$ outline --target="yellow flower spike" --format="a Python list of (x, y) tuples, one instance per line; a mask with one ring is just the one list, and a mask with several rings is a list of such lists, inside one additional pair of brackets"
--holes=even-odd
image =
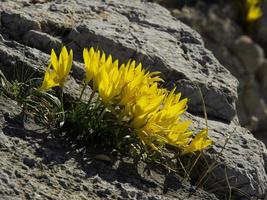
[(106, 56), (104, 52), (103, 51), (100, 59), (100, 66), (104, 65), (106, 62)]
[(251, 22), (252, 22), (260, 18), (261, 16), (262, 18), (263, 13), (260, 7), (254, 5), (250, 7), (249, 7), (246, 18), (246, 21)]
[[(155, 87), (155, 83), (152, 87), (146, 88), (148, 90), (144, 92), (138, 97), (137, 95), (136, 103), (132, 108), (132, 112), (134, 116), (138, 116), (152, 112), (158, 109), (164, 97), (164, 96), (161, 95), (161, 96), (157, 94), (154, 87)], [(140, 87), (141, 92), (144, 87), (144, 86), (141, 89)], [(144, 95), (145, 94), (147, 95)]]
[[(83, 53), (84, 64), (86, 73), (85, 83), (88, 84), (92, 79), (93, 81), (93, 85), (94, 89), (97, 89), (97, 85), (99, 84), (100, 77), (99, 79), (100, 73), (99, 75), (100, 70), (104, 67), (106, 68), (106, 57), (104, 53), (101, 54), (99, 50), (95, 51), (93, 47), (92, 46), (88, 52), (88, 49), (84, 48)], [(107, 72), (107, 69), (106, 70)]]
[(135, 73), (138, 74), (142, 73), (142, 64), (140, 62), (137, 67), (135, 69)]
[(105, 68), (102, 68), (99, 74), (98, 79), (98, 88), (99, 94), (101, 98), (104, 103), (108, 103), (110, 99), (111, 91), (112, 93), (113, 86), (110, 82), (109, 77), (107, 73)]
[[(102, 65), (100, 65), (100, 68), (97, 73), (95, 79), (95, 84), (99, 86), (98, 87), (99, 94), (104, 103), (107, 104), (111, 102), (115, 96), (119, 94), (121, 91), (121, 84), (120, 84), (122, 73), (118, 68), (118, 63), (117, 59), (114, 63), (108, 63), (112, 61), (110, 60), (106, 62), (102, 60)], [(109, 72), (107, 69), (107, 67), (111, 70)], [(108, 59), (112, 59), (109, 55)], [(110, 66), (106, 66), (108, 65), (106, 64), (107, 62)], [(102, 57), (101, 59), (103, 59), (103, 55)]]
[(112, 61), (112, 57), (113, 56), (109, 55), (106, 62), (106, 68), (107, 72), (110, 72), (112, 69), (113, 65)]
[(188, 131), (187, 131), (190, 125), (191, 125), (191, 121), (183, 121), (185, 122), (180, 122), (173, 126), (169, 128), (170, 130), (170, 131), (167, 136), (166, 136), (169, 141), (169, 143), (175, 146), (179, 145), (183, 145), (184, 146), (190, 142), (190, 137), (192, 136), (192, 132)]
[(92, 58), (94, 54), (94, 49), (92, 48), (91, 47), (89, 52), (88, 49), (84, 48), (83, 53), (84, 64), (85, 64), (86, 77), (85, 81), (87, 85), (89, 83), (93, 76), (92, 69), (90, 63), (92, 62)]
[[(51, 62), (46, 70), (44, 80), (41, 87), (40, 86), (40, 90), (47, 90), (53, 87), (58, 86), (63, 87), (67, 77), (70, 71), (72, 63), (73, 57), (73, 53), (71, 49), (69, 55), (66, 47), (63, 47), (59, 57), (59, 59), (58, 59), (54, 50), (52, 48), (51, 53)], [(52, 69), (51, 67), (52, 65)]]
[(99, 71), (100, 67), (100, 58), (101, 54), (99, 50), (95, 52), (93, 56), (92, 62), (90, 63), (91, 65), (93, 76), (94, 80), (95, 79)]
[(261, 17), (262, 17), (263, 13), (259, 5), (258, 4), (262, 1), (260, 0), (246, 0), (246, 21), (250, 23), (254, 22), (255, 21)]
[(51, 57), (50, 55), (51, 59), (51, 63), (55, 72), (58, 74), (59, 72), (59, 67), (58, 69), (59, 65), (59, 64), (57, 56), (53, 48), (51, 51)]
[(200, 131), (190, 143), (187, 147), (185, 147), (182, 153), (182, 155), (189, 153), (196, 152), (194, 151), (199, 151), (204, 149), (212, 144), (212, 139), (211, 141), (208, 137), (208, 129), (203, 129), (205, 130)]
[(56, 74), (58, 83), (61, 88), (63, 87), (67, 77), (70, 71), (72, 63), (73, 57), (73, 53), (71, 49), (69, 55), (66, 47), (63, 47), (58, 59), (53, 49), (52, 48), (51, 55), (51, 63)]
[(148, 119), (147, 118), (148, 113), (147, 115), (147, 113), (139, 116), (136, 116), (131, 123), (131, 125), (132, 127), (137, 129), (145, 125), (146, 124)]
[(39, 89), (39, 90), (44, 91), (56, 86), (59, 86), (59, 84), (56, 80), (56, 76), (57, 76), (55, 72), (56, 71), (51, 71), (51, 65), (50, 63), (46, 70), (44, 77), (44, 79), (40, 88)]

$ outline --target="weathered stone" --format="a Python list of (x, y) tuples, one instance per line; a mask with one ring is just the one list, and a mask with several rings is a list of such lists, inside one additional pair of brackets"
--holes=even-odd
[[(19, 199), (22, 195), (30, 199), (50, 199), (61, 200), (73, 198), (78, 199), (88, 198), (93, 199), (103, 198), (108, 199), (117, 199), (121, 198), (134, 199), (197, 199), (217, 199), (213, 194), (209, 194), (200, 189), (196, 190), (189, 184), (177, 176), (173, 175), (167, 175), (151, 170), (150, 174), (146, 171), (144, 163), (140, 163), (138, 167), (133, 164), (133, 161), (128, 159), (116, 161), (113, 165), (99, 160), (91, 160), (91, 156), (96, 156), (88, 154), (80, 155), (92, 161), (87, 162), (83, 159), (73, 159), (76, 149), (72, 149), (68, 143), (59, 138), (53, 137), (48, 137), (44, 128), (35, 124), (32, 120), (29, 119), (25, 121), (25, 128), (23, 128), (14, 120), (7, 120), (2, 128), (0, 135), (4, 134), (6, 142), (13, 143), (17, 140), (16, 145), (13, 149), (6, 149), (0, 145), (0, 199)], [(0, 113), (7, 108), (11, 108), (17, 112), (21, 109), (14, 105), (10, 99), (0, 97)], [(59, 163), (58, 158), (66, 157), (67, 153), (72, 158)], [(41, 147), (43, 153), (39, 152)], [(29, 169), (34, 167), (34, 171)], [(84, 187), (79, 186), (84, 185)]]
[[(262, 142), (257, 140), (249, 131), (233, 123), (229, 124), (225, 124), (217, 121), (209, 120), (208, 122), (209, 134), (214, 141), (214, 145), (210, 150), (205, 153), (211, 160), (219, 164), (212, 172), (213, 175), (209, 177), (207, 186), (212, 191), (216, 190), (216, 194), (222, 198), (224, 198), (225, 193), (229, 193), (229, 187), (226, 179), (228, 179), (230, 187), (232, 187), (239, 190), (232, 190), (232, 199), (246, 199), (245, 195), (256, 198), (263, 199), (267, 193), (267, 176), (266, 172), (267, 168), (267, 151), (265, 146)], [(204, 119), (190, 115), (189, 118), (194, 121), (194, 126), (202, 129), (205, 128), (205, 123)], [(219, 157), (218, 154), (222, 154)]]
[(232, 48), (234, 52), (240, 60), (245, 67), (246, 67), (248, 72), (253, 73), (255, 73), (262, 64), (264, 60), (264, 52), (262, 48), (259, 45), (252, 41), (253, 40), (249, 37), (244, 35), (242, 36), (240, 36), (234, 43), (234, 44)]
[(33, 30), (31, 30), (27, 32), (24, 37), (24, 43), (32, 47), (37, 48), (43, 51), (46, 53), (50, 53), (51, 52), (46, 52), (49, 49), (54, 49), (57, 51), (59, 51), (61, 47), (61, 42), (59, 39), (55, 38), (54, 38), (50, 35), (45, 33)]
[[(15, 69), (23, 66), (37, 77), (41, 77), (48, 62), (51, 44), (59, 45), (61, 42), (74, 50), (76, 63), (70, 79), (65, 88), (65, 93), (75, 98), (79, 95), (80, 89), (77, 82), (83, 79), (82, 60), (82, 47), (94, 46), (104, 50), (122, 61), (126, 61), (130, 57), (142, 62), (146, 66), (153, 66), (150, 70), (160, 70), (163, 74), (166, 84), (172, 88), (174, 82), (183, 95), (190, 98), (189, 111), (200, 113), (203, 108), (198, 90), (202, 91), (209, 115), (221, 119), (231, 121), (235, 114), (235, 102), (237, 94), (237, 81), (215, 58), (204, 46), (202, 39), (197, 33), (179, 21), (171, 17), (169, 12), (158, 5), (139, 1), (105, 1), (85, 0), (61, 2), (39, 1), (30, 2), (22, 0), (1, 2), (0, 9), (1, 22), (0, 35), (0, 67), (10, 80), (14, 80)], [(12, 198), (21, 193), (28, 199), (65, 199), (89, 197), (93, 199), (101, 198), (112, 199), (120, 198), (151, 199), (217, 199), (214, 195), (197, 189), (190, 197), (189, 195), (195, 189), (179, 177), (172, 174), (168, 176), (152, 171), (152, 175), (146, 174), (139, 165), (136, 169), (131, 161), (119, 161), (113, 165), (98, 160), (88, 161), (92, 155), (83, 155), (82, 159), (61, 139), (48, 136), (39, 131), (43, 129), (31, 121), (27, 121), (23, 130), (18, 122), (14, 128), (11, 120), (3, 128), (4, 139), (17, 145), (9, 148), (0, 144), (0, 169), (5, 169), (5, 175), (18, 178), (13, 188), (6, 183), (0, 183), (0, 192), (4, 193), (3, 198)], [(238, 188), (242, 193), (232, 191), (233, 199), (243, 199), (242, 192), (247, 194), (251, 198), (263, 198), (266, 193), (266, 149), (264, 145), (253, 137), (250, 133), (233, 122), (229, 123), (209, 120), (209, 132), (215, 143), (211, 149), (204, 153), (209, 160), (219, 162), (219, 166), (212, 171), (216, 176), (208, 179), (210, 190), (214, 192), (218, 198), (224, 198), (225, 188), (228, 188), (225, 179), (227, 175), (231, 188)], [(33, 170), (20, 163), (25, 156), (38, 161)], [(199, 129), (204, 127), (204, 118), (188, 115), (194, 121), (194, 127)], [(85, 176), (79, 177), (75, 175), (75, 171), (80, 171)], [(228, 144), (224, 148), (224, 142), (229, 138)], [(222, 155), (216, 158), (223, 147)], [(230, 23), (224, 29), (232, 28)]]
[[(249, 36), (244, 36), (241, 25), (235, 20), (241, 16), (237, 16), (237, 11), (231, 1), (213, 1), (212, 4), (206, 1), (200, 1), (193, 7), (186, 7), (186, 6), (179, 10), (173, 10), (172, 14), (185, 23), (197, 30), (201, 34), (204, 39), (206, 47), (212, 51), (217, 59), (237, 78), (239, 82), (237, 108), (237, 114), (241, 125), (252, 128), (253, 125), (253, 134), (260, 130), (262, 118), (264, 124), (264, 117), (262, 117), (263, 110), (261, 104), (258, 103), (262, 101), (266, 104), (267, 96), (265, 85), (265, 80), (264, 57), (262, 47), (266, 48), (267, 43), (260, 40), (253, 34)], [(262, 16), (264, 17), (252, 25), (243, 26), (250, 32), (256, 28), (256, 32), (261, 29), (266, 29), (266, 26), (260, 25), (263, 19), (266, 23), (266, 16)], [(262, 43), (257, 44), (249, 37), (254, 37), (255, 41), (259, 41)], [(252, 98), (256, 104), (248, 103)], [(251, 82), (256, 84), (258, 86), (249, 86)], [(266, 11), (266, 6), (262, 6), (262, 10)], [(258, 119), (257, 126), (255, 123), (254, 118)], [(264, 0), (262, 5), (266, 5), (266, 0)], [(266, 33), (261, 35), (265, 37)], [(255, 79), (255, 74), (257, 78)]]
[[(243, 90), (242, 91), (241, 90), (239, 95), (241, 99), (243, 105), (242, 106), (244, 110), (245, 110), (247, 114), (245, 115), (250, 116), (261, 116), (264, 114), (264, 110), (263, 106), (261, 102), (263, 100), (261, 97), (260, 92), (260, 88), (256, 81), (252, 81), (246, 83)], [(246, 122), (241, 119), (246, 124), (250, 122), (248, 121)]]
[(266, 51), (267, 43), (266, 35), (267, 33), (267, 16), (265, 14), (267, 11), (267, 2), (266, 0), (262, 0), (260, 3), (261, 11), (262, 9), (263, 14), (260, 19), (257, 20), (254, 24), (254, 33), (258, 41), (260, 41), (261, 45), (262, 43), (264, 48)]
[[(32, 29), (36, 30), (38, 27), (32, 26), (33, 21), (37, 24), (41, 24), (41, 29), (47, 33), (62, 39), (63, 43), (67, 44), (74, 50), (76, 59), (81, 62), (82, 50), (83, 47), (94, 46), (102, 49), (124, 62), (129, 58), (133, 58), (143, 63), (146, 67), (151, 66), (150, 70), (160, 70), (163, 74), (166, 81), (172, 88), (172, 83), (183, 83), (176, 88), (181, 91), (191, 99), (189, 109), (195, 112), (203, 111), (199, 97), (195, 99), (198, 88), (191, 85), (194, 83), (203, 89), (205, 100), (208, 105), (208, 112), (215, 117), (231, 120), (236, 115), (234, 104), (237, 94), (236, 88), (237, 82), (230, 73), (221, 66), (210, 52), (204, 48), (203, 41), (197, 33), (179, 21), (172, 18), (169, 11), (155, 4), (139, 2), (140, 1), (104, 1), (106, 2), (80, 0), (78, 4), (76, 1), (70, 1), (63, 3), (58, 3), (49, 2), (42, 4), (33, 4), (19, 9), (15, 3), (4, 2), (1, 9), (10, 11), (2, 11), (1, 18), (3, 27), (8, 31), (12, 31), (12, 35), (18, 42), (25, 43), (20, 39)], [(20, 30), (20, 25), (22, 22), (28, 24), (24, 29)], [(45, 52), (50, 52), (50, 45)], [(9, 21), (13, 21), (10, 28)], [(54, 9), (50, 9), (53, 4)], [(41, 47), (35, 46), (37, 48), (41, 49)], [(28, 16), (32, 16), (29, 20)], [(50, 27), (54, 27), (55, 31)], [(161, 13), (160, 18), (158, 13)]]
[(256, 75), (258, 80), (259, 80), (260, 84), (265, 88), (267, 88), (267, 60), (265, 60), (262, 64), (258, 70)]
[[(41, 51), (30, 47), (24, 46), (14, 41), (8, 41), (4, 40), (0, 42), (0, 57), (1, 59), (0, 64), (0, 68), (4, 73), (6, 77), (10, 80), (14, 80), (25, 81), (32, 77), (38, 77), (40, 78), (39, 82), (40, 86), (42, 81), (40, 77), (42, 77), (49, 60), (49, 56)], [(65, 86), (64, 91), (67, 95), (71, 94), (71, 98), (79, 97), (81, 91), (81, 87), (73, 77), (70, 77), (67, 82)], [(81, 74), (80, 65), (77, 63), (72, 71), (80, 75)], [(87, 87), (85, 91), (83, 98), (89, 97), (91, 90)], [(23, 80), (20, 79), (23, 77)]]

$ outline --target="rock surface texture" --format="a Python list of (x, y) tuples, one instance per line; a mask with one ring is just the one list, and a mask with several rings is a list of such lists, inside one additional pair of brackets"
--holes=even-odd
[(54, 137), (44, 128), (37, 125), (29, 119), (22, 125), (20, 116), (21, 108), (13, 101), (4, 97), (0, 97), (0, 119), (1, 123), (0, 140), (0, 154), (1, 158), (0, 167), (0, 199), (3, 200), (39, 199), (37, 200), (52, 199), (58, 200), (77, 199), (149, 199), (153, 200), (166, 199), (217, 199), (214, 195), (210, 194), (201, 190), (196, 191), (189, 196), (193, 188), (187, 183), (179, 181), (178, 177), (174, 176), (170, 177), (154, 172), (149, 177), (145, 172), (145, 165), (135, 166), (130, 160), (111, 162), (105, 162), (94, 159), (96, 154), (91, 152), (83, 155), (70, 147), (66, 142)]
[(201, 115), (203, 108), (199, 92), (199, 87), (203, 94), (207, 109), (208, 115), (215, 120), (209, 120), (210, 135), (216, 144), (209, 150), (205, 154), (209, 160), (218, 162), (218, 166), (212, 171), (213, 175), (208, 180), (208, 186), (205, 191), (196, 189), (175, 175), (167, 176), (154, 172), (150, 175), (144, 173), (144, 166), (135, 166), (129, 161), (117, 161), (112, 163), (95, 160), (93, 154), (89, 152), (85, 155), (77, 153), (69, 147), (67, 143), (54, 138), (42, 128), (27, 119), (23, 127), (16, 116), (21, 113), (20, 107), (10, 100), (3, 97), (0, 100), (0, 117), (1, 121), (0, 144), (0, 199), (160, 199), (225, 199), (225, 193), (231, 194), (232, 199), (245, 199), (249, 198), (262, 199), (266, 196), (267, 180), (267, 153), (265, 145), (257, 140), (245, 129), (240, 127), (234, 119), (236, 115), (235, 102), (237, 98), (237, 89), (238, 81), (218, 62), (210, 51), (206, 49), (199, 34), (178, 20), (172, 17), (169, 11), (156, 4), (139, 1), (123, 0), (111, 1), (75, 0), (63, 1), (20, 0), (10, 1), (1, 1), (0, 8), (0, 68), (10, 80), (14, 80), (16, 72), (20, 70), (40, 77), (48, 62), (51, 48), (58, 50), (63, 45), (73, 49), (75, 54), (75, 66), (65, 92), (75, 97), (79, 88), (76, 82), (82, 80), (83, 74), (82, 67), (82, 48), (93, 46), (113, 55), (122, 61), (132, 58), (142, 62), (144, 66), (152, 70), (157, 70), (161, 71), (168, 87), (175, 85), (185, 96), (190, 98), (189, 111), (188, 117), (194, 121), (194, 128), (199, 129), (204, 126), (204, 119), (194, 115)]
[[(241, 125), (247, 127), (258, 138), (262, 140), (267, 144), (267, 86), (267, 63), (265, 53), (267, 49), (266, 44), (266, 32), (267, 16), (265, 15), (257, 21), (251, 27), (247, 24), (243, 24), (243, 27), (247, 30), (246, 34), (252, 33), (251, 36), (246, 35), (240, 24), (237, 23), (240, 16), (237, 16), (237, 11), (233, 6), (233, 1), (212, 1), (215, 3), (209, 3), (202, 1), (194, 1), (194, 7), (184, 6), (180, 9), (173, 9), (172, 12), (173, 16), (182, 21), (199, 32), (205, 41), (205, 46), (213, 52), (215, 56), (239, 81), (237, 108), (238, 117)], [(267, 1), (263, 0), (260, 5), (265, 14), (267, 11)]]

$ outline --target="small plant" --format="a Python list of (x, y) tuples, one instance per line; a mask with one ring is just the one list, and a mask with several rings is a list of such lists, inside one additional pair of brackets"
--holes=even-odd
[(233, 3), (234, 7), (236, 10), (240, 21), (245, 31), (249, 32), (253, 30), (255, 22), (261, 18), (264, 14), (260, 6), (261, 0), (234, 0)]
[[(185, 121), (181, 120), (181, 116), (185, 111), (187, 107), (187, 99), (181, 99), (181, 93), (175, 94), (176, 88), (172, 88), (172, 92), (158, 86), (163, 81), (159, 76), (160, 72), (150, 72), (143, 69), (141, 63), (137, 65), (135, 61), (130, 60), (125, 64), (120, 65), (118, 60), (114, 61), (111, 55), (108, 56), (93, 48), (83, 50), (83, 55), (85, 66), (86, 76), (79, 100), (73, 103), (70, 110), (66, 110), (66, 118), (65, 125), (74, 124), (78, 127), (81, 136), (102, 141), (103, 144), (107, 143), (116, 146), (121, 146), (122, 140), (130, 146), (141, 147), (146, 153), (153, 152), (161, 152), (163, 148), (167, 145), (175, 147), (182, 155), (202, 150), (213, 143), (208, 137), (208, 130), (204, 129), (194, 136), (192, 131), (188, 131), (191, 121)], [(46, 70), (43, 82), (39, 90), (44, 91), (59, 86), (62, 91), (67, 76), (70, 71), (72, 59), (72, 50), (68, 53), (64, 46), (58, 60), (53, 49), (51, 55), (51, 63)], [(88, 84), (92, 85), (93, 91), (86, 104), (81, 100), (84, 92)], [(116, 128), (110, 130), (114, 125)], [(96, 95), (97, 99), (93, 100)], [(63, 99), (61, 99), (62, 104), (63, 106)]]
[(263, 13), (260, 7), (259, 6), (259, 2), (260, 4), (261, 0), (246, 0), (245, 12), (246, 18), (245, 16), (246, 22), (251, 23), (257, 20), (262, 17)]

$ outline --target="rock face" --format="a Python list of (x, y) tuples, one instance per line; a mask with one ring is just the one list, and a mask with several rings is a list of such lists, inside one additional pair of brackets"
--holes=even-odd
[[(209, 176), (207, 191), (198, 190), (190, 196), (189, 194), (194, 188), (187, 183), (182, 182), (181, 178), (173, 176), (165, 176), (155, 172), (151, 175), (145, 175), (142, 171), (142, 166), (134, 168), (130, 161), (110, 163), (95, 160), (92, 152), (88, 152), (89, 162), (82, 161), (83, 155), (74, 153), (66, 154), (72, 150), (62, 141), (58, 141), (45, 133), (37, 131), (39, 126), (30, 121), (26, 121), (25, 127), (22, 131), (18, 123), (13, 124), (9, 122), (13, 115), (20, 113), (20, 108), (7, 99), (2, 99), (0, 106), (2, 130), (0, 134), (1, 139), (0, 154), (5, 159), (0, 161), (0, 184), (2, 199), (15, 199), (23, 195), (27, 199), (67, 199), (71, 198), (82, 199), (189, 199), (216, 199), (212, 192), (220, 199), (225, 199), (225, 192), (231, 194), (232, 199), (244, 199), (248, 196), (260, 199), (266, 195), (267, 181), (266, 169), (267, 155), (265, 146), (251, 135), (247, 130), (240, 127), (236, 121), (232, 121), (236, 114), (235, 103), (237, 96), (237, 81), (215, 58), (211, 52), (206, 49), (199, 34), (171, 16), (169, 11), (156, 4), (139, 1), (106, 1), (70, 0), (65, 2), (61, 1), (39, 1), (15, 0), (17, 1), (2, 1), (0, 7), (0, 68), (11, 81), (14, 77), (15, 72), (19, 70), (29, 72), (35, 76), (40, 77), (49, 59), (48, 54), (52, 48), (59, 50), (62, 44), (74, 50), (76, 63), (65, 92), (74, 97), (78, 92), (79, 87), (76, 82), (83, 78), (81, 53), (83, 48), (93, 46), (104, 50), (122, 61), (132, 58), (140, 61), (151, 70), (161, 70), (167, 86), (171, 87), (175, 84), (177, 88), (185, 96), (190, 98), (189, 112), (188, 117), (193, 120), (195, 128), (199, 129), (203, 127), (204, 119), (193, 115), (202, 113), (202, 105), (198, 87), (202, 90), (208, 113), (216, 120), (209, 120), (210, 135), (216, 144), (204, 154), (211, 162), (215, 161), (219, 164), (213, 171), (214, 176)], [(7, 107), (11, 115), (4, 115)]]
[(198, 190), (190, 196), (189, 195), (193, 188), (188, 183), (179, 181), (181, 178), (173, 176), (171, 177), (152, 171), (153, 176), (149, 175), (145, 172), (144, 164), (137, 167), (129, 160), (112, 162), (105, 162), (93, 159), (97, 152), (83, 155), (78, 153), (73, 149), (66, 142), (54, 137), (43, 127), (38, 126), (30, 119), (26, 120), (24, 124), (21, 123), (21, 118), (17, 115), (21, 113), (21, 108), (13, 101), (1, 96), (0, 99), (0, 118), (1, 122), (0, 141), (0, 198), (4, 200), (14, 199), (39, 199), (37, 200), (50, 199), (60, 200), (67, 199), (159, 199), (208, 199), (218, 199), (213, 195), (202, 190)]
[[(150, 66), (150, 70), (160, 70), (169, 82), (170, 87), (173, 87), (173, 83), (178, 83), (178, 90), (182, 91), (184, 95), (190, 98), (190, 109), (195, 112), (202, 112), (201, 102), (198, 93), (198, 86), (202, 89), (207, 105), (208, 111), (212, 116), (224, 119), (230, 121), (235, 115), (234, 103), (237, 98), (237, 82), (228, 71), (223, 68), (209, 51), (204, 48), (203, 42), (199, 35), (188, 27), (178, 21), (173, 19), (168, 11), (161, 7), (155, 4), (146, 4), (136, 1), (132, 3), (121, 1), (107, 1), (105, 2), (80, 0), (82, 1), (70, 1), (63, 3), (57, 2), (29, 4), (23, 1), (19, 3), (9, 1), (2, 4), (1, 22), (4, 34), (3, 37), (10, 37), (21, 43), (38, 49), (45, 52), (49, 52), (52, 47), (59, 49), (60, 42), (67, 45), (74, 50), (77, 61), (81, 61), (81, 50), (85, 47), (92, 46), (102, 48), (106, 53), (111, 53), (122, 62), (132, 58), (142, 62), (146, 66)], [(162, 13), (159, 18), (158, 13)]]
[[(266, 51), (266, 25), (266, 15), (265, 15), (251, 26), (247, 25), (246, 28), (248, 29), (255, 27), (255, 31), (259, 34), (251, 34), (257, 37), (253, 39), (244, 34), (240, 25), (236, 23), (238, 16), (236, 16), (236, 10), (231, 6), (232, 1), (217, 1), (213, 4), (206, 3), (202, 2), (195, 2), (195, 7), (184, 7), (180, 10), (176, 9), (172, 10), (172, 14), (182, 21), (195, 29), (203, 36), (206, 47), (212, 51), (216, 57), (239, 81), (237, 108), (238, 117), (241, 125), (247, 127), (257, 138), (261, 138), (267, 145), (267, 126), (266, 122), (267, 116), (267, 111), (266, 107), (267, 97), (266, 88), (267, 72), (266, 57), (264, 51)], [(266, 0), (262, 1), (263, 12), (266, 13)], [(260, 45), (255, 42), (255, 41), (259, 41)]]

